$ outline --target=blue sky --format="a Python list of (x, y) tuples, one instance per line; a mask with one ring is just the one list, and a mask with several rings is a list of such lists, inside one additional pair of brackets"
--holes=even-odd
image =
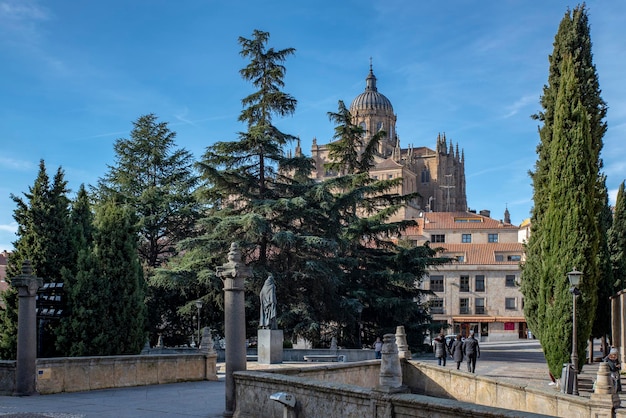
[[(274, 122), (284, 131), (299, 136), (308, 155), (313, 137), (320, 143), (329, 142), (334, 131), (326, 112), (337, 110), (338, 99), (348, 104), (363, 91), (371, 57), (379, 91), (389, 98), (394, 107), (401, 144), (434, 148), (439, 132), (465, 152), (468, 206), (475, 210), (488, 209), (500, 220), (507, 206), (516, 225), (529, 216), (533, 192), (528, 174), (536, 162), (537, 122), (529, 117), (539, 110), (539, 98), (548, 74), (548, 58), (558, 26), (567, 8), (578, 4), (566, 1), (530, 2), (526, 0), (448, 1), (355, 0), (303, 2), (294, 1), (112, 0), (99, 2), (24, 0), (0, 0), (0, 179), (0, 250), (11, 250), (17, 227), (12, 217), (15, 206), (9, 194), (23, 196), (36, 178), (39, 160), (44, 159), (50, 176), (61, 166), (74, 193), (81, 183), (94, 184), (114, 162), (113, 144), (116, 138), (128, 138), (134, 120), (152, 112), (177, 133), (176, 144), (199, 157), (212, 142), (234, 140), (245, 127), (237, 122), (242, 98), (254, 91), (238, 72), (247, 63), (239, 54), (238, 36), (251, 37), (254, 28), (269, 32), (271, 48), (297, 48), (286, 64), (285, 90), (299, 100), (295, 115)], [(594, 56), (605, 101), (609, 104), (608, 127), (602, 157), (612, 198), (626, 175), (625, 149), (622, 144), (626, 136), (626, 83), (623, 76), (626, 58), (626, 1), (605, 2), (588, 1)]]

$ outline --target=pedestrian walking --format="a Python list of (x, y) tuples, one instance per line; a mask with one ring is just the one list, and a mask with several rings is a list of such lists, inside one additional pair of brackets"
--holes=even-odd
[(467, 358), (468, 372), (474, 373), (475, 371), (476, 362), (477, 358), (480, 358), (480, 350), (478, 341), (474, 337), (474, 331), (470, 331), (469, 337), (465, 340), (464, 345), (464, 353)]
[(464, 345), (461, 334), (458, 334), (455, 340), (452, 342), (450, 351), (451, 355), (457, 366), (457, 370), (460, 370), (460, 365), (464, 358)]
[(615, 348), (611, 348), (608, 356), (603, 359), (609, 366), (611, 377), (617, 394), (622, 391), (620, 374), (621, 366), (619, 359), (619, 351)]
[(434, 341), (433, 348), (435, 356), (438, 360), (438, 365), (446, 367), (446, 360), (448, 352), (444, 335), (441, 334), (436, 337)]
[(382, 355), (382, 348), (383, 344), (379, 336), (377, 338), (374, 344), (375, 358), (377, 359), (381, 359)]

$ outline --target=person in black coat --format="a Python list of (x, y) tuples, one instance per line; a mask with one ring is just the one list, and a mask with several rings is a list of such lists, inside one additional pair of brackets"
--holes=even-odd
[(476, 362), (477, 358), (480, 358), (480, 350), (478, 341), (474, 337), (474, 331), (470, 331), (469, 337), (465, 340), (464, 345), (464, 353), (467, 357), (468, 372), (474, 373), (475, 371)]
[(456, 363), (458, 371), (460, 369), (460, 365), (464, 358), (464, 345), (461, 334), (458, 334), (455, 340), (452, 341), (450, 352), (453, 359)]

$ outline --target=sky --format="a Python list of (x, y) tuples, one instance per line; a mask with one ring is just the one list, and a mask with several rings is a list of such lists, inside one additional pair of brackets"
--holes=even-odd
[[(342, 100), (348, 105), (363, 91), (371, 60), (379, 91), (390, 100), (398, 119), (396, 129), (403, 147), (435, 147), (439, 132), (464, 152), (468, 207), (477, 210), (489, 209), (493, 218), (502, 219), (507, 207), (514, 225), (531, 216), (532, 186), (528, 173), (537, 161), (538, 123), (529, 116), (540, 110), (539, 100), (548, 76), (548, 59), (559, 24), (567, 10), (579, 4), (567, 1), (490, 0), (480, 1), (325, 0), (313, 1), (118, 0), (92, 1), (0, 0), (0, 251), (13, 249), (17, 228), (13, 215), (16, 206), (10, 195), (23, 197), (37, 178), (39, 160), (44, 160), (50, 178), (61, 166), (73, 197), (81, 184), (94, 185), (115, 162), (114, 140), (128, 137), (137, 118), (152, 112), (176, 134), (176, 144), (199, 159), (207, 147), (217, 141), (234, 141), (245, 128), (237, 119), (242, 109), (241, 99), (255, 91), (238, 73), (248, 63), (240, 54), (239, 37), (251, 38), (255, 28), (270, 33), (268, 47), (297, 49), (286, 61), (285, 90), (299, 101), (294, 115), (273, 121), (282, 131), (300, 137), (304, 152), (309, 156), (313, 137), (321, 144), (331, 141), (334, 127), (328, 118)], [(620, 183), (626, 178), (626, 80), (626, 1), (588, 0), (588, 7), (594, 56), (603, 96), (609, 107), (602, 159), (612, 203)]]

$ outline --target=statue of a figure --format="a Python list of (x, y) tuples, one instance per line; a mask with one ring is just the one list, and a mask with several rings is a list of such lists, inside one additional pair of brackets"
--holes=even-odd
[(273, 329), (277, 329), (276, 318), (276, 299), (275, 284), (273, 276), (270, 274), (264, 283), (260, 293), (260, 328)]

